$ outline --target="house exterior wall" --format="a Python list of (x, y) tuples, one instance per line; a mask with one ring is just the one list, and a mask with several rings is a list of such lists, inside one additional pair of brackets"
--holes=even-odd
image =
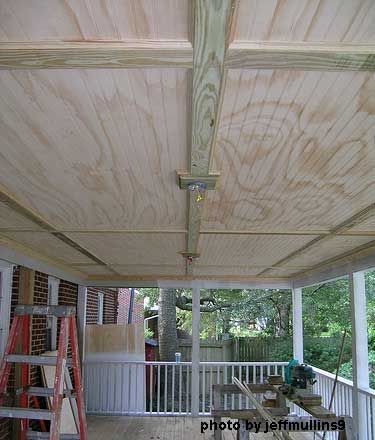
[(87, 289), (86, 321), (87, 324), (97, 324), (98, 320), (99, 303), (98, 298), (99, 293), (104, 293), (104, 303), (103, 324), (117, 324), (117, 290), (108, 289), (102, 288), (91, 288), (91, 287)]
[[(126, 288), (119, 288), (118, 291), (118, 303), (117, 324), (128, 324), (128, 320), (130, 303), (131, 294), (130, 289)], [(144, 321), (144, 301), (137, 291), (135, 291), (135, 296), (133, 306), (132, 319), (132, 323), (138, 323)]]
[[(97, 323), (97, 294), (99, 291), (104, 293), (104, 318), (103, 323), (116, 323), (117, 319), (117, 292), (109, 289), (97, 289), (89, 288), (88, 293), (87, 309), (88, 315), (88, 322), (95, 320)], [(46, 323), (46, 317), (32, 317), (32, 332), (31, 355), (39, 355), (46, 350), (46, 340), (47, 336)], [(59, 284), (58, 305), (68, 305), (77, 306), (78, 292), (78, 285), (61, 279)], [(34, 305), (46, 305), (48, 301), (48, 274), (39, 272), (35, 272), (34, 295)], [(15, 307), (18, 303), (19, 291), (19, 267), (15, 267), (13, 274), (12, 286), (11, 309), (11, 323), (13, 320)], [(0, 440), (9, 440), (11, 437), (12, 420), (2, 418), (0, 421)], [(40, 366), (31, 366), (30, 373), (30, 383), (34, 386), (41, 386)], [(14, 368), (13, 366), (8, 388), (11, 393), (14, 389)], [(57, 334), (59, 336), (60, 322), (57, 329)], [(71, 351), (69, 345), (68, 351), (69, 355)], [(13, 404), (11, 401), (7, 404)], [(38, 427), (38, 423), (34, 426)]]

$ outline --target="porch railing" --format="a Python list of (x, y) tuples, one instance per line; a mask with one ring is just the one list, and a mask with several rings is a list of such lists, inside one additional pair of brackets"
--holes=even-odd
[[(85, 361), (84, 375), (87, 411), (92, 414), (133, 415), (191, 415), (191, 387), (192, 373), (191, 362), (180, 362), (108, 361)], [(232, 377), (236, 377), (251, 383), (262, 383), (268, 374), (280, 374), (284, 376), (286, 362), (201, 362), (199, 380), (199, 410), (201, 415), (208, 415), (213, 402), (212, 385), (219, 384), (232, 383)], [(339, 378), (332, 410), (341, 415), (352, 415), (353, 383), (343, 378)], [(360, 404), (367, 416), (367, 440), (375, 440), (375, 391), (370, 389), (359, 391)], [(314, 367), (317, 377), (317, 382), (314, 386), (314, 391), (322, 395), (323, 405), (328, 407), (334, 381), (334, 375)], [(245, 397), (237, 394), (224, 396), (223, 403), (225, 409), (243, 409), (248, 407), (249, 403)], [(331, 433), (326, 438), (331, 440), (338, 437)], [(295, 406), (293, 410), (302, 413)]]
[[(87, 412), (96, 414), (169, 415), (186, 415), (191, 413), (191, 362), (185, 362), (177, 363), (173, 362), (135, 361), (109, 361), (105, 360), (95, 361), (90, 360), (85, 362), (84, 376)], [(213, 399), (212, 390), (212, 385), (232, 383), (232, 377), (237, 377), (252, 383), (262, 383), (265, 377), (270, 374), (283, 374), (287, 362), (200, 362), (200, 393), (199, 397), (201, 414), (209, 414)], [(248, 407), (248, 400), (241, 396), (233, 395), (224, 397), (224, 408), (229, 409), (242, 409)]]

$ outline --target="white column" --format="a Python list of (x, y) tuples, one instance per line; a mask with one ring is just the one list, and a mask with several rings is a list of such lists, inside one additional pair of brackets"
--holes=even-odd
[(367, 440), (367, 423), (366, 419), (367, 415), (365, 398), (357, 392), (359, 388), (369, 388), (368, 348), (367, 319), (365, 287), (365, 276), (363, 271), (349, 274), (350, 299), (352, 330), (352, 352), (353, 374), (353, 426), (355, 434), (355, 438), (362, 440)]
[(199, 386), (200, 382), (199, 378), (200, 360), (200, 287), (194, 285), (192, 293), (192, 369), (191, 392), (191, 408), (192, 416), (198, 417), (199, 413)]
[(6, 345), (8, 339), (10, 322), (11, 301), (12, 287), (13, 269), (13, 265), (5, 261), (0, 260), (0, 360), (4, 353)]
[[(77, 326), (79, 349), (80, 359), (82, 364), (83, 364), (85, 349), (85, 337), (86, 315), (87, 293), (87, 287), (79, 285), (78, 290), (77, 313)], [(82, 372), (83, 374), (83, 367)]]
[(302, 288), (296, 288), (292, 290), (292, 296), (293, 318), (293, 357), (303, 364), (303, 331), (302, 308)]

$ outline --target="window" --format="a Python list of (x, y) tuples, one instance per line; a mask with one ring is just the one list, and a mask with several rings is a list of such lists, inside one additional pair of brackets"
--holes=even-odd
[(98, 317), (97, 324), (99, 325), (103, 325), (104, 307), (104, 294), (102, 293), (98, 293)]
[[(46, 340), (46, 351), (55, 351), (57, 348), (57, 317), (53, 316), (47, 317), (46, 329), (47, 333)], [(56, 278), (50, 276), (48, 279), (48, 299), (47, 301), (48, 305), (58, 305), (58, 296), (59, 286), (60, 280)]]

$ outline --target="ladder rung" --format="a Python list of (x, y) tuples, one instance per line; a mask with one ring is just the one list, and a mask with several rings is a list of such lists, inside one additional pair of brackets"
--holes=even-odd
[[(27, 387), (25, 388), (20, 388), (18, 389), (16, 394), (19, 395), (25, 392), (27, 395), (40, 397), (53, 396), (54, 394), (54, 389), (52, 388), (40, 387)], [(66, 397), (72, 398), (76, 398), (76, 394), (74, 390), (64, 389), (63, 395)]]
[[(49, 440), (50, 436), (49, 432), (28, 431), (27, 434), (27, 439), (37, 440), (42, 439), (47, 439)], [(64, 440), (80, 440), (80, 435), (78, 434), (60, 434), (59, 439)]]
[(0, 417), (14, 418), (21, 419), (44, 420), (51, 420), (53, 415), (52, 411), (40, 409), (21, 408), (11, 407), (0, 407)]
[(53, 306), (33, 305), (18, 305), (15, 309), (15, 315), (37, 315), (48, 316), (65, 317), (72, 316), (76, 314), (76, 308), (73, 306), (62, 306), (57, 305)]
[[(25, 355), (12, 354), (5, 356), (6, 362), (20, 363), (26, 363), (36, 365), (43, 365), (52, 366), (56, 365), (57, 361), (57, 356), (45, 356)], [(72, 359), (67, 359), (66, 365), (71, 366), (72, 364)]]

